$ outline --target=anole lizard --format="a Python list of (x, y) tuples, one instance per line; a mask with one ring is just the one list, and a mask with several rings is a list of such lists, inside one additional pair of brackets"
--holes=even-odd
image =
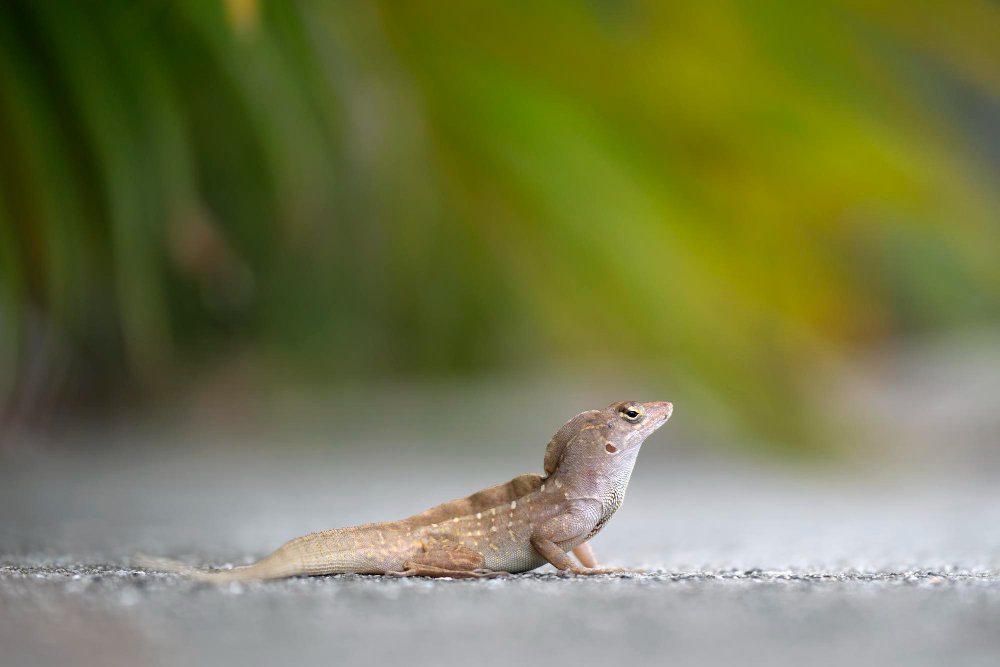
[[(137, 556), (137, 564), (151, 569), (177, 572), (197, 579), (220, 582), (341, 573), (353, 573), (465, 578), (494, 576), (530, 571), (548, 562), (561, 571), (576, 574), (608, 574), (623, 570), (598, 568), (588, 541), (601, 530), (621, 504), (642, 442), (670, 418), (672, 403), (624, 401), (576, 415), (560, 428), (548, 444), (544, 459), (545, 476), (526, 474), (458, 500), (447, 502), (404, 520), (369, 524), (314, 533), (292, 540), (254, 564), (223, 570), (204, 570), (161, 559)], [(581, 563), (577, 566), (566, 553), (571, 550)]]

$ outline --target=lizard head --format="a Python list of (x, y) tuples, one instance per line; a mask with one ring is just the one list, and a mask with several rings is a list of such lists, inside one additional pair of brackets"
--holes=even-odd
[(567, 422), (550, 441), (545, 454), (544, 467), (547, 474), (552, 474), (568, 461), (572, 466), (605, 467), (631, 466), (644, 440), (666, 422), (672, 414), (672, 404), (668, 402), (655, 402), (617, 401), (601, 410), (593, 410), (581, 413)]

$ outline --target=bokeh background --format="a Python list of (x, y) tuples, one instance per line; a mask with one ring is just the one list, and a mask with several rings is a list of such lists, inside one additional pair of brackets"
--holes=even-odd
[[(540, 654), (582, 664), (996, 665), (1000, 647), (1000, 108), (1000, 4), (994, 0), (437, 1), (429, 0), (2, 0), (0, 9), (0, 662), (22, 665), (517, 664)], [(379, 577), (318, 577), (216, 588), (129, 567), (136, 550), (211, 566), (248, 562), (309, 531), (403, 517), (525, 472), (539, 471), (549, 435), (575, 413), (625, 398), (674, 401), (674, 417), (643, 448), (624, 507), (593, 542), (600, 562), (655, 572), (631, 578), (561, 579), (550, 572), (483, 582), (414, 581)]]
[(401, 431), (465, 415), (467, 445), (476, 448), (475, 420), (523, 415), (538, 422), (537, 449), (571, 413), (625, 396), (674, 400), (685, 439), (726, 451), (825, 461), (846, 457), (949, 459), (964, 451), (974, 470), (995, 459), (1000, 351), (1000, 7), (994, 2), (607, 2), (269, 2), (254, 0), (7, 2), (0, 12), (0, 399), (4, 446), (17, 448), (41, 432), (105, 429), (108, 424), (208, 425), (225, 430), (299, 426), (331, 412), (328, 446), (348, 446), (335, 425), (349, 420), (356, 431), (394, 421)]

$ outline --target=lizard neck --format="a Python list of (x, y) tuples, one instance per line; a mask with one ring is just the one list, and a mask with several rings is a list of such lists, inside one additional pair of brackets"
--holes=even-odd
[(558, 469), (551, 476), (553, 480), (558, 480), (569, 498), (585, 498), (597, 500), (601, 504), (602, 512), (602, 523), (608, 519), (620, 506), (623, 501), (633, 468), (637, 452), (628, 459), (612, 467), (594, 466), (571, 467)]

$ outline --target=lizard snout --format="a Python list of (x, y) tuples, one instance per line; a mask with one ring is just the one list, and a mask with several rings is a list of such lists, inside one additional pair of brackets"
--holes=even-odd
[(664, 401), (644, 403), (644, 406), (648, 414), (659, 417), (660, 424), (664, 423), (672, 416), (673, 406), (671, 402)]

